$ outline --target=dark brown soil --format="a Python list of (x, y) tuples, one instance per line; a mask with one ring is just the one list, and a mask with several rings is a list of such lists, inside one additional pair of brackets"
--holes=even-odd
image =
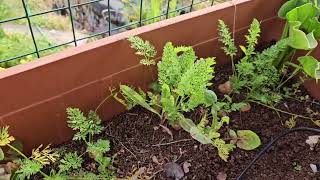
[[(189, 172), (185, 174), (184, 179), (216, 179), (219, 173), (227, 173), (227, 179), (235, 179), (250, 162), (261, 149), (274, 137), (280, 133), (288, 129), (284, 124), (292, 116), (280, 113), (279, 114), (268, 108), (256, 104), (252, 104), (252, 108), (250, 112), (243, 113), (237, 112), (230, 114), (231, 122), (229, 126), (223, 129), (230, 128), (236, 130), (242, 130), (249, 129), (254, 131), (260, 136), (263, 145), (258, 149), (251, 151), (246, 151), (238, 149), (233, 151), (227, 163), (220, 159), (215, 148), (209, 145), (202, 145), (196, 141), (191, 139), (190, 135), (183, 131), (177, 131), (169, 128), (173, 134), (173, 139), (163, 128), (159, 126), (160, 120), (153, 114), (139, 107), (115, 117), (107, 123), (105, 133), (101, 134), (99, 138), (108, 138), (112, 143), (112, 151), (109, 155), (116, 155), (114, 165), (117, 169), (116, 174), (118, 178), (127, 178), (131, 176), (140, 174), (139, 179), (167, 179), (163, 170), (165, 165), (170, 162), (175, 162), (181, 165), (186, 162), (190, 163)], [(315, 134), (313, 133), (299, 132), (287, 136), (274, 145), (251, 169), (246, 175), (246, 179), (301, 180), (305, 179), (312, 180), (320, 179), (320, 173), (314, 174), (310, 167), (310, 163), (316, 164), (320, 164), (320, 146), (313, 151), (311, 151), (309, 146), (305, 142), (308, 136)], [(320, 102), (309, 99), (301, 102), (293, 99), (288, 99), (284, 102), (279, 103), (276, 107), (286, 111), (306, 116), (310, 116), (306, 109), (309, 108), (316, 112), (320, 112)], [(229, 69), (223, 68), (217, 68), (215, 81), (215, 85), (225, 82), (228, 78), (230, 74)], [(86, 151), (83, 145), (76, 142), (70, 142), (65, 145), (67, 150), (75, 150)], [(317, 127), (312, 121), (298, 118), (296, 127)], [(92, 162), (88, 158), (85, 169), (95, 171), (92, 167)], [(298, 93), (296, 98), (307, 95), (303, 88), (302, 92)], [(197, 111), (189, 116), (194, 119), (199, 118)], [(296, 170), (293, 164), (301, 165), (301, 170)], [(314, 119), (320, 119), (320, 115), (314, 115)]]

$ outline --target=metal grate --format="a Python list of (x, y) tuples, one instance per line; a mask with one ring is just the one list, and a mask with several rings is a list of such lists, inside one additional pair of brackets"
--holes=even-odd
[[(199, 1), (191, 0), (190, 5), (178, 8), (174, 10), (170, 10), (170, 0), (167, 1), (166, 9), (165, 13), (159, 15), (151, 18), (143, 19), (142, 15), (144, 11), (143, 10), (143, 2), (148, 0), (140, 0), (140, 7), (139, 11), (140, 11), (139, 19), (137, 22), (133, 22), (125, 25), (114, 28), (111, 27), (111, 20), (110, 0), (106, 0), (108, 1), (108, 30), (101, 32), (89, 35), (85, 37), (80, 38), (76, 38), (75, 28), (74, 23), (74, 18), (72, 12), (73, 9), (84, 5), (88, 5), (99, 2), (104, 0), (93, 0), (83, 3), (71, 4), (70, 0), (67, 0), (67, 7), (57, 8), (51, 10), (35, 13), (29, 13), (27, 5), (27, 0), (21, 0), (24, 10), (25, 16), (10, 18), (11, 19), (0, 20), (0, 25), (5, 23), (12, 22), (17, 20), (26, 19), (28, 25), (32, 40), (34, 48), (34, 52), (29, 53), (6, 59), (0, 59), (0, 63), (5, 62), (11, 61), (23, 58), (30, 55), (36, 55), (39, 59), (41, 56), (41, 52), (42, 52), (59, 47), (71, 44), (74, 44), (74, 46), (78, 46), (78, 42), (84, 40), (103, 35), (107, 35), (111, 36), (115, 31), (126, 28), (133, 27), (138, 27), (143, 26), (145, 22), (151, 21), (156, 19), (163, 18), (168, 19), (170, 16), (170, 14), (179, 12), (183, 10), (188, 10), (188, 12), (193, 11), (193, 7), (202, 3), (207, 3), (213, 6), (214, 4), (223, 2), (228, 0), (197, 0)], [(56, 45), (41, 49), (38, 47), (30, 18), (60, 11), (62, 10), (70, 12), (69, 13), (71, 26), (72, 30), (73, 40), (71, 41)]]

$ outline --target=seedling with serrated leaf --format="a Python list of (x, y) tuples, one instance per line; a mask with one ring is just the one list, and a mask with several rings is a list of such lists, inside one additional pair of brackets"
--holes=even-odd
[[(115, 98), (129, 109), (130, 109), (136, 105), (140, 105), (151, 112), (157, 114), (162, 121), (168, 120), (169, 124), (175, 127), (182, 127), (189, 130), (191, 123), (183, 116), (182, 112), (188, 112), (201, 105), (210, 106), (216, 96), (213, 92), (206, 88), (211, 85), (210, 80), (212, 80), (214, 71), (213, 66), (215, 63), (214, 58), (201, 59), (197, 60), (195, 53), (191, 47), (175, 47), (170, 42), (165, 45), (163, 53), (162, 60), (157, 64), (158, 70), (158, 75), (159, 79), (157, 83), (154, 87), (157, 87), (158, 91), (146, 93), (140, 90), (136, 91), (132, 88), (123, 84), (119, 88), (124, 99), (120, 98), (115, 93)], [(148, 41), (143, 41), (140, 37), (130, 37), (128, 40), (132, 43), (132, 47), (137, 50), (139, 55), (144, 54), (144, 57), (154, 58), (156, 52), (152, 51), (155, 49)]]
[[(42, 174), (45, 177), (49, 177), (48, 175), (41, 171), (41, 169), (45, 166), (43, 165), (48, 165), (56, 162), (59, 157), (59, 154), (54, 151), (54, 150), (50, 148), (50, 145), (46, 146), (44, 149), (42, 144), (37, 148), (32, 150), (32, 153), (30, 157), (28, 157), (24, 154), (22, 152), (20, 143), (14, 143), (15, 138), (9, 134), (9, 130), (8, 132), (9, 127), (7, 126), (5, 127), (0, 128), (0, 146), (3, 147), (8, 147), (9, 149), (9, 154), (13, 154), (17, 155), (16, 159), (14, 161), (15, 165), (16, 163), (17, 168), (14, 173), (14, 176), (18, 179), (30, 179), (30, 177), (38, 173)], [(2, 161), (6, 155), (4, 153), (1, 147), (0, 149), (0, 157)]]

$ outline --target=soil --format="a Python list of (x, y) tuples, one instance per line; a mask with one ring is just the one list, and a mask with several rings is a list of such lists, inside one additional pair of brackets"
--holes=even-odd
[[(159, 125), (160, 119), (153, 114), (139, 107), (119, 115), (106, 123), (106, 127), (105, 132), (96, 138), (108, 138), (112, 143), (112, 150), (110, 156), (115, 155), (115, 160), (114, 165), (116, 169), (116, 174), (118, 178), (126, 178), (139, 175), (139, 179), (168, 179), (164, 170), (165, 165), (171, 162), (175, 162), (181, 166), (185, 163), (190, 163), (189, 172), (185, 174), (184, 179), (217, 179), (218, 175), (226, 174), (228, 179), (235, 179), (265, 145), (275, 136), (288, 129), (284, 123), (293, 116), (280, 113), (260, 105), (255, 104), (251, 104), (251, 111), (243, 113), (237, 112), (229, 114), (231, 121), (229, 127), (224, 127), (223, 132), (230, 128), (236, 130), (242, 130), (249, 129), (255, 131), (261, 138), (262, 144), (258, 149), (251, 151), (246, 151), (238, 149), (232, 152), (227, 163), (220, 159), (215, 148), (209, 145), (202, 145), (196, 141), (191, 139), (190, 135), (183, 131), (177, 131), (168, 127), (172, 133), (173, 137), (165, 129)], [(316, 134), (305, 132), (300, 132), (288, 135), (276, 143), (248, 172), (245, 179), (303, 180), (304, 179), (313, 180), (320, 179), (320, 173), (313, 173), (309, 164), (320, 164), (320, 147), (318, 146), (312, 152), (309, 145), (305, 143), (308, 136)], [(306, 109), (310, 109), (316, 112), (320, 112), (320, 102), (312, 100), (307, 94), (305, 90), (301, 88), (295, 99), (291, 98), (277, 104), (276, 107), (286, 111), (306, 116), (312, 115)], [(216, 69), (215, 85), (225, 82), (230, 77), (230, 68), (225, 67), (221, 67)], [(84, 144), (72, 141), (63, 145), (67, 151), (81, 150), (79, 152), (85, 152)], [(319, 128), (310, 120), (296, 118), (297, 123), (295, 127), (308, 127)], [(94, 163), (88, 158), (86, 158), (86, 169), (95, 172)], [(188, 115), (193, 119), (200, 119), (200, 108), (193, 113)], [(307, 100), (301, 101), (297, 98), (307, 96)], [(313, 118), (320, 119), (319, 113), (313, 115)]]

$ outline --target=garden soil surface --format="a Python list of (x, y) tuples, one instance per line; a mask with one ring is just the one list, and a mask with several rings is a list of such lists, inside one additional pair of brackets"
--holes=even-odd
[[(251, 112), (236, 112), (229, 114), (231, 121), (229, 125), (221, 130), (223, 135), (228, 129), (241, 130), (253, 130), (261, 137), (262, 144), (258, 149), (251, 151), (236, 149), (231, 154), (227, 163), (219, 158), (217, 151), (212, 145), (202, 145), (198, 142), (192, 139), (189, 134), (182, 130), (178, 131), (171, 128), (165, 125), (161, 127), (159, 118), (153, 114), (139, 107), (120, 115), (105, 123), (106, 129), (98, 138), (106, 138), (110, 140), (112, 145), (112, 150), (109, 154), (110, 156), (114, 155), (114, 166), (116, 169), (116, 174), (118, 178), (147, 179), (169, 179), (166, 175), (165, 166), (167, 163), (174, 162), (182, 166), (189, 165), (183, 179), (203, 179), (208, 180), (213, 179), (224, 180), (227, 175), (227, 179), (236, 179), (241, 172), (268, 142), (274, 137), (288, 129), (285, 125), (285, 121), (289, 120), (292, 116), (280, 113), (260, 105), (252, 104)], [(270, 179), (277, 180), (320, 180), (320, 173), (313, 173), (309, 164), (320, 164), (320, 147), (318, 146), (312, 152), (309, 145), (305, 142), (308, 136), (317, 134), (306, 132), (296, 132), (285, 137), (276, 143), (246, 174), (245, 179), (270, 180)], [(276, 107), (289, 112), (307, 116), (311, 115), (307, 110), (308, 108), (319, 114), (314, 113), (313, 118), (320, 119), (320, 101), (314, 101), (308, 97), (306, 101), (302, 101), (291, 98), (277, 104)], [(228, 80), (230, 73), (230, 69), (225, 67), (217, 67), (214, 83), (214, 87)], [(85, 152), (85, 148), (84, 144), (73, 141), (64, 145), (68, 152), (78, 150)], [(308, 127), (319, 128), (310, 120), (296, 118), (296, 127)], [(95, 163), (86, 157), (85, 168), (90, 171), (97, 172)], [(201, 115), (201, 107), (193, 113), (188, 115), (192, 119), (200, 119)], [(295, 98), (304, 97), (308, 94), (302, 87), (301, 92), (297, 93)], [(212, 88), (217, 92), (219, 90)]]

